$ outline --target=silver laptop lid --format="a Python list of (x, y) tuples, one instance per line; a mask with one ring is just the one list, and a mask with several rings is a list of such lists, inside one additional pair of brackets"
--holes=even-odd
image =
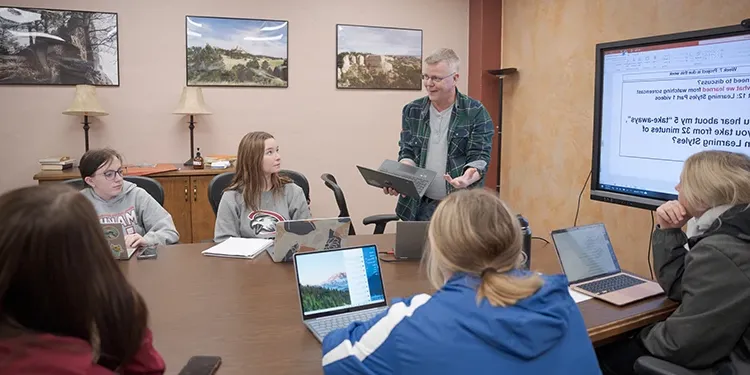
[(394, 255), (398, 258), (402, 258), (421, 259), (424, 249), (428, 244), (427, 234), (429, 226), (429, 221), (396, 221), (396, 241), (394, 251)]
[(320, 218), (280, 221), (276, 223), (276, 236), (274, 246), (269, 250), (273, 259), (277, 261), (291, 261), (294, 253), (299, 252), (314, 251), (328, 249), (334, 249), (342, 247), (343, 240), (349, 235), (351, 220), (349, 217), (336, 217), (332, 218)]
[(367, 245), (360, 247), (355, 247), (304, 253), (295, 253), (294, 258), (295, 273), (303, 321), (326, 316), (379, 307), (387, 306), (377, 249), (376, 245)]
[(606, 229), (602, 223), (575, 227), (553, 231), (551, 235), (563, 271), (571, 284), (585, 281), (617, 273), (621, 271)]

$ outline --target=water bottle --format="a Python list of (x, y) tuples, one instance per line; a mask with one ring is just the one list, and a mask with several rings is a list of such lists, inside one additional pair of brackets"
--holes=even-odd
[(522, 268), (527, 270), (530, 269), (531, 259), (531, 240), (532, 234), (529, 225), (528, 221), (522, 215), (518, 214), (517, 217), (519, 221), (523, 235), (522, 250), (525, 255), (525, 261), (522, 266)]

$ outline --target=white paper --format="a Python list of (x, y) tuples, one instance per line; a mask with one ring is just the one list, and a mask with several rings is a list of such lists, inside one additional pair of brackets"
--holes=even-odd
[(579, 303), (590, 299), (593, 298), (589, 296), (576, 291), (570, 288), (569, 287), (569, 292), (575, 303)]
[(274, 243), (272, 239), (244, 238), (232, 237), (210, 248), (203, 251), (202, 254), (212, 256), (236, 257), (241, 258), (247, 258), (251, 259), (256, 257), (264, 251), (268, 249)]

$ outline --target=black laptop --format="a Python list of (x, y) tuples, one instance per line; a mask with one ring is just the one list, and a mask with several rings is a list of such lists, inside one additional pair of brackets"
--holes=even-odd
[(400, 193), (410, 197), (419, 199), (423, 196), (431, 182), (435, 179), (437, 172), (422, 168), (414, 167), (406, 164), (391, 160), (385, 160), (377, 170), (357, 165), (361, 175), (369, 185), (381, 188), (389, 187)]

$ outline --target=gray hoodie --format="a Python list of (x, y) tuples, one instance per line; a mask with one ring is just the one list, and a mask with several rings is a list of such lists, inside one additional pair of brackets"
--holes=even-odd
[(120, 223), (124, 225), (126, 234), (132, 234), (136, 233), (142, 236), (148, 244), (173, 244), (179, 240), (179, 235), (175, 228), (172, 217), (150, 194), (143, 189), (128, 181), (123, 181), (122, 192), (106, 202), (94, 192), (92, 188), (85, 188), (81, 192), (94, 206), (99, 217), (101, 223)]
[(274, 238), (276, 234), (275, 224), (280, 221), (307, 219), (311, 218), (310, 210), (303, 191), (299, 186), (293, 183), (287, 183), (284, 187), (283, 195), (276, 197), (269, 191), (262, 193), (259, 210), (251, 210), (245, 204), (241, 190), (228, 190), (223, 193), (217, 213), (214, 242), (221, 242), (231, 237), (254, 238)]

